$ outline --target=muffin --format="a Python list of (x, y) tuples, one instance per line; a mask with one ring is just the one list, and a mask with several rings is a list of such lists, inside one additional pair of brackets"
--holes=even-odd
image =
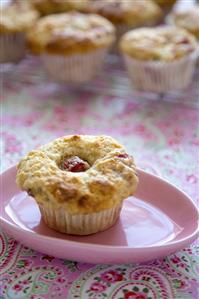
[(89, 82), (96, 74), (102, 65), (106, 54), (115, 38), (115, 30), (113, 26), (109, 21), (102, 17), (97, 15), (91, 14), (88, 15), (76, 12), (71, 12), (71, 13), (51, 15), (41, 18), (33, 28), (28, 36), (28, 44), (31, 51), (36, 54), (40, 55), (47, 71), (55, 80), (73, 83)]
[(138, 182), (135, 165), (132, 156), (128, 155), (124, 147), (111, 137), (105, 136), (73, 135), (59, 138), (39, 149), (31, 151), (28, 155), (21, 160), (17, 168), (17, 175), (16, 180), (19, 187), (30, 195), (34, 197), (40, 209), (43, 220), (49, 227), (63, 233), (79, 235), (87, 235), (102, 231), (114, 225), (118, 218), (122, 207), (123, 200), (135, 192)]
[(159, 5), (163, 11), (165, 15), (166, 14), (170, 12), (169, 11), (173, 8), (174, 4), (178, 1), (176, 0), (152, 0)]
[(183, 28), (190, 32), (191, 33), (199, 40), (199, 6), (195, 6), (195, 7), (185, 10), (187, 11), (182, 10), (178, 11), (172, 13), (168, 16), (167, 21), (169, 24), (174, 25), (178, 27)]
[(46, 15), (50, 14), (67, 12), (72, 10), (79, 11), (84, 11), (88, 5), (88, 4), (90, 0), (63, 0), (31, 0), (31, 2), (35, 8), (36, 9), (40, 12), (41, 15)]
[(91, 1), (87, 10), (89, 12), (96, 13), (101, 15), (111, 21), (115, 25), (118, 39), (127, 31), (133, 28), (136, 28), (142, 26), (148, 26), (157, 24), (162, 17), (162, 12), (159, 6), (155, 4), (152, 0), (141, 0), (143, 1), (131, 0), (126, 1), (124, 0), (95, 0)]
[(0, 30), (0, 41), (1, 45), (0, 54), (0, 63), (17, 62), (24, 57), (26, 48), (25, 35), (28, 29), (33, 26), (34, 23), (38, 17), (38, 13), (29, 6), (26, 2), (22, 1), (13, 1), (6, 4), (6, 2), (1, 3), (1, 7)]
[(197, 41), (193, 35), (182, 29), (170, 26), (161, 26), (154, 28), (142, 28), (133, 30), (125, 34), (122, 38), (120, 44), (120, 48), (123, 54), (127, 70), (134, 86), (139, 89), (157, 92), (164, 92), (172, 90), (185, 88), (190, 82), (192, 77), (197, 57), (198, 45)]

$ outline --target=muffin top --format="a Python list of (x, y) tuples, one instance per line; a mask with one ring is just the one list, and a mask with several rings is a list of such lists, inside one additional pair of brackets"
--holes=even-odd
[(82, 11), (87, 7), (90, 0), (46, 0), (31, 0), (31, 2), (36, 9), (43, 15), (46, 15), (56, 13), (60, 13), (69, 11), (73, 10)]
[(79, 53), (91, 51), (98, 48), (102, 48), (111, 44), (114, 40), (115, 36), (114, 32), (115, 30), (113, 26), (109, 21), (102, 17), (97, 15), (92, 14), (88, 15), (76, 12), (72, 12), (63, 14), (51, 15), (41, 18), (37, 23), (31, 30), (28, 36), (28, 43), (31, 50), (36, 54), (47, 52), (53, 54), (59, 54), (66, 55), (75, 53)]
[(126, 1), (122, 0), (94, 0), (89, 4), (88, 12), (96, 13), (101, 15), (105, 17), (115, 24), (123, 24), (131, 26), (136, 26), (152, 24), (156, 23), (160, 19), (162, 15), (161, 9), (151, 0), (144, 0), (140, 1), (134, 0), (130, 0)]
[(154, 28), (141, 28), (130, 31), (123, 36), (120, 42), (120, 48), (123, 52), (127, 54), (133, 58), (143, 60), (150, 60), (163, 61), (170, 62), (183, 57), (191, 53), (197, 49), (198, 45), (195, 37), (184, 30), (176, 27), (168, 26), (161, 26)]
[(188, 9), (189, 10), (183, 11), (174, 12), (168, 17), (168, 21), (172, 24), (178, 26), (187, 30), (193, 34), (199, 39), (199, 6), (196, 6), (196, 7)]
[(31, 7), (26, 1), (17, 1), (3, 2), (2, 0), (1, 4), (1, 8), (0, 29), (0, 34), (23, 32), (27, 31), (34, 23), (39, 16), (38, 12)]
[(135, 192), (138, 181), (135, 165), (132, 157), (126, 153), (125, 148), (112, 138), (108, 136), (72, 135), (59, 138), (37, 150), (32, 151), (20, 161), (18, 165), (17, 178), (17, 184), (21, 189), (26, 191), (35, 198), (40, 205), (47, 203), (65, 209), (72, 214), (96, 212), (111, 208), (116, 205)]

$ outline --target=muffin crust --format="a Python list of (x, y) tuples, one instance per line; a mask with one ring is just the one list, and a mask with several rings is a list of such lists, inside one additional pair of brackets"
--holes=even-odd
[(195, 37), (190, 34), (182, 29), (170, 26), (161, 26), (163, 27), (149, 28), (142, 28), (133, 30), (129, 32), (124, 35), (120, 42), (120, 48), (122, 52), (128, 55), (133, 58), (146, 61), (147, 60), (151, 61), (152, 60), (162, 61), (169, 62), (174, 61), (183, 57), (195, 51), (198, 47)]
[(31, 1), (33, 5), (42, 15), (46, 15), (50, 14), (67, 12), (72, 10), (79, 11), (84, 11), (88, 5), (90, 0), (63, 0), (31, 0)]
[(177, 0), (152, 0), (155, 2), (161, 7), (164, 9), (170, 8), (175, 4)]
[(169, 17), (168, 15), (168, 19), (171, 24), (185, 29), (191, 33), (198, 39), (199, 39), (199, 6), (198, 6), (191, 9), (184, 11), (180, 11), (172, 13)]
[(76, 53), (83, 53), (91, 51), (97, 49), (109, 46), (114, 40), (115, 36), (114, 32), (115, 32), (113, 25), (109, 21), (102, 17), (94, 14), (88, 15), (83, 14), (76, 12), (71, 12), (71, 13), (52, 15), (41, 18), (33, 28), (28, 36), (28, 45), (32, 52), (38, 54), (46, 52), (48, 53), (66, 55)]
[(37, 11), (33, 9), (32, 8), (26, 1), (14, 1), (7, 5), (1, 5), (1, 11), (0, 9), (1, 14), (0, 23), (0, 34), (14, 33), (21, 32), (26, 32), (35, 22), (38, 19), (39, 15)]
[(151, 24), (155, 23), (161, 18), (162, 14), (161, 10), (158, 5), (156, 5), (153, 1), (149, 0), (144, 0), (140, 1), (132, 0), (125, 1), (121, 0), (94, 0), (89, 4), (88, 12), (97, 13), (105, 17), (110, 20), (114, 24), (122, 24), (132, 26), (138, 26), (150, 23)]

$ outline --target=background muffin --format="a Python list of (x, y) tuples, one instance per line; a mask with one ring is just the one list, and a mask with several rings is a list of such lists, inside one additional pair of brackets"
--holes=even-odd
[(145, 25), (149, 23), (152, 24), (156, 23), (161, 15), (161, 10), (153, 1), (149, 0), (144, 0), (140, 1), (132, 0), (127, 1), (121, 0), (108, 0), (104, 1), (94, 0), (89, 4), (89, 12), (97, 13), (105, 17), (110, 20), (113, 24), (118, 25), (122, 25), (120, 24), (131, 26), (138, 26)]
[(57, 13), (61, 13), (66, 12), (73, 10), (77, 11), (81, 11), (85, 10), (90, 0), (46, 0), (31, 0), (31, 2), (36, 9), (41, 13), (39, 14), (45, 15)]
[(25, 37), (26, 33), (30, 27), (32, 27), (38, 17), (39, 17), (38, 12), (32, 9), (30, 5), (25, 1), (12, 1), (7, 4), (1, 3), (0, 33), (1, 46), (0, 51), (0, 63), (16, 62), (22, 58), (25, 54)]
[(101, 15), (106, 18), (110, 21), (115, 25), (118, 39), (127, 31), (133, 28), (150, 25), (154, 25), (158, 23), (162, 16), (162, 12), (159, 6), (151, 0), (141, 0), (143, 1), (131, 0), (126, 1), (124, 0), (95, 0), (90, 3), (89, 7), (88, 12), (96, 13)]
[(113, 25), (106, 19), (100, 16), (92, 14), (87, 15), (76, 12), (71, 12), (71, 13), (52, 15), (41, 18), (28, 36), (28, 43), (30, 48), (33, 53), (40, 54), (47, 70), (55, 79), (68, 82), (85, 82), (91, 80), (102, 64), (105, 56), (108, 50), (115, 38), (115, 31)]
[(199, 40), (199, 6), (195, 6), (195, 7), (187, 9), (186, 11), (182, 10), (174, 12), (169, 15), (167, 19), (168, 23), (185, 29), (191, 33)]
[(186, 87), (190, 82), (193, 72), (197, 56), (198, 45), (195, 37), (184, 30), (176, 27), (168, 26), (160, 26), (162, 27), (150, 28), (142, 28), (133, 30), (125, 34), (121, 40), (120, 45), (121, 51), (123, 52), (128, 72), (135, 86), (140, 89), (158, 92), (165, 92), (174, 89), (180, 89)]
[(166, 14), (172, 9), (174, 5), (177, 1), (178, 0), (152, 0), (155, 2), (161, 7), (165, 14)]
[(72, 135), (60, 138), (38, 149), (31, 152), (21, 160), (18, 166), (17, 178), (17, 182), (20, 188), (26, 191), (35, 198), (38, 204), (43, 218), (47, 225), (56, 230), (67, 233), (85, 235), (98, 232), (106, 229), (114, 224), (119, 216), (123, 200), (134, 193), (136, 189), (138, 181), (134, 162), (132, 157), (126, 153), (125, 148), (112, 138), (107, 136)]

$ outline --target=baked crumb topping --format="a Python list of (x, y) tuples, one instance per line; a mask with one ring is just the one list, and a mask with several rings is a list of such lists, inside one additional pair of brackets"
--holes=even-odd
[(1, 3), (0, 10), (1, 17), (0, 20), (0, 33), (2, 34), (20, 32), (24, 32), (28, 31), (28, 29), (34, 26), (34, 24), (39, 17), (39, 13), (31, 7), (31, 5), (27, 2), (29, 1), (11, 1), (6, 4), (3, 0), (3, 3)]
[(114, 24), (122, 24), (140, 26), (148, 23), (152, 24), (159, 20), (162, 16), (162, 12), (160, 8), (154, 1), (148, 0), (125, 0), (127, 1), (121, 0), (94, 0), (90, 2), (88, 8), (88, 12), (100, 14), (108, 19)]
[(154, 28), (141, 28), (132, 30), (125, 34), (121, 40), (120, 45), (121, 50), (133, 58), (144, 60), (171, 61), (181, 58), (197, 50), (198, 46), (197, 41), (194, 36), (189, 33), (183, 29), (171, 26), (162, 26)]
[(168, 22), (179, 27), (183, 28), (187, 30), (197, 37), (199, 40), (199, 6), (198, 6), (189, 9), (185, 11), (178, 11), (171, 14), (168, 18)]
[(45, 17), (41, 18), (34, 27), (29, 33), (28, 38), (28, 43), (29, 47), (34, 53), (39, 54), (45, 52), (53, 54), (63, 54), (65, 55), (77, 53), (87, 52), (91, 50), (106, 47), (111, 45), (115, 38), (115, 30), (113, 25), (109, 21), (102, 17), (98, 15), (92, 14), (88, 14), (88, 15), (76, 12), (69, 12), (71, 13), (66, 13), (50, 15)]

